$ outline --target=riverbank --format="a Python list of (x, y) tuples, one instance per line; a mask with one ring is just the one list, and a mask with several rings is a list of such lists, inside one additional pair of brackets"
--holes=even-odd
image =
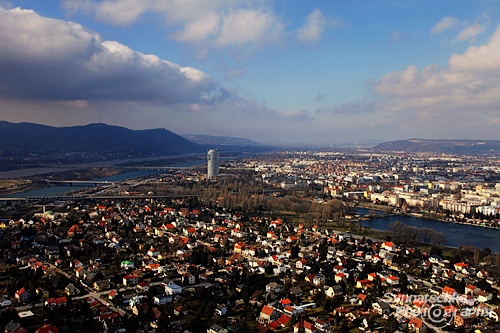
[[(365, 203), (357, 202), (354, 207), (357, 209), (367, 209), (368, 211), (362, 215), (370, 215), (369, 210), (382, 211), (382, 216), (375, 217), (386, 217), (385, 213), (386, 214), (390, 212), (391, 215), (398, 216), (409, 216), (417, 218), (421, 218), (431, 220), (439, 221), (439, 222), (473, 226), (476, 227), (492, 229), (496, 230), (500, 230), (500, 224), (497, 219), (488, 220), (484, 219), (468, 219), (464, 221), (449, 220), (438, 214), (434, 214), (422, 212), (414, 212), (406, 213), (399, 210), (394, 207), (387, 206), (370, 203)], [(372, 215), (370, 218), (374, 218)]]
[[(373, 230), (388, 230), (391, 224), (397, 222), (401, 222), (409, 226), (420, 228), (429, 228), (443, 234), (447, 242), (443, 244), (451, 247), (470, 246), (481, 249), (488, 248), (496, 253), (500, 253), (500, 230), (475, 226), (470, 224), (463, 224), (444, 222), (437, 220), (433, 220), (422, 217), (417, 217), (405, 215), (392, 215), (392, 216), (373, 218), (371, 220), (355, 221), (355, 225), (361, 222), (363, 227)], [(367, 214), (367, 210), (359, 207), (357, 213), (361, 215)]]

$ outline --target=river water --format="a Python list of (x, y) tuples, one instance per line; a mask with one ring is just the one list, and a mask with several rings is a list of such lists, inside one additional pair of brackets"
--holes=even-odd
[[(81, 190), (85, 187), (79, 186), (53, 186), (51, 187), (43, 188), (30, 191), (13, 193), (3, 196), (9, 198), (23, 198), (33, 196), (46, 196), (61, 195), (76, 190)], [(130, 179), (138, 178), (160, 173), (165, 171), (151, 170), (139, 170), (141, 171), (136, 171), (124, 173), (103, 178), (93, 179), (99, 181), (104, 181), (115, 182), (124, 181)]]
[[(375, 230), (386, 230), (391, 223), (397, 221), (403, 222), (407, 225), (418, 227), (418, 228), (427, 227), (443, 233), (447, 241), (445, 245), (455, 247), (469, 245), (482, 249), (489, 248), (494, 252), (500, 253), (500, 230), (468, 225), (449, 223), (423, 218), (418, 218), (410, 216), (402, 216), (392, 216), (377, 218), (367, 221), (363, 221), (363, 225)], [(357, 211), (358, 214), (368, 214), (368, 209), (358, 208)]]

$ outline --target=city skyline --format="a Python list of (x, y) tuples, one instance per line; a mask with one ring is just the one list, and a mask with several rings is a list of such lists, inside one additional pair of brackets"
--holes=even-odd
[(6, 1), (0, 0), (0, 120), (39, 123), (54, 126), (72, 126), (100, 122), (135, 129), (166, 128), (178, 134), (203, 134), (243, 137), (262, 143), (287, 144), (334, 144), (367, 140), (384, 141), (412, 138), (451, 139), (499, 139), (500, 105), (500, 2), (492, 0), (472, 1), (361, 1), (355, 6), (349, 3), (325, 1), (234, 1), (125, 0)]

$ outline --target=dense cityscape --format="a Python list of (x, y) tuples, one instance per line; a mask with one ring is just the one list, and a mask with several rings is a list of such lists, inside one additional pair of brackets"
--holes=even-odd
[[(262, 154), (239, 159), (227, 159), (214, 149), (208, 151), (205, 165), (164, 169), (139, 178), (92, 183), (99, 173), (110, 173), (112, 169), (73, 170), (71, 176), (55, 173), (24, 179), (5, 181), (0, 216), (2, 262), (0, 281), (3, 290), (1, 322), (6, 332), (243, 332), (384, 332), (469, 331), (492, 332), (499, 329), (499, 300), (500, 254), (497, 248), (464, 243), (449, 247), (450, 237), (433, 226), (419, 227), (403, 223), (405, 217), (424, 219), (437, 224), (492, 232), (493, 246), (499, 238), (500, 173), (494, 158), (437, 154), (377, 153), (360, 149), (349, 151), (288, 151)], [(30, 192), (15, 192), (16, 188), (46, 186), (49, 181), (75, 182), (72, 192), (30, 197)], [(397, 219), (376, 230), (372, 225), (389, 217)]]
[(0, 0), (0, 333), (443, 333), (500, 333), (500, 0), (361, 0), (355, 1), (305, 0)]

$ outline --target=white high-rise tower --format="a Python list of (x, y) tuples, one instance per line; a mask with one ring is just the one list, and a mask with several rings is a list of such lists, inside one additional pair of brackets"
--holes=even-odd
[(219, 175), (219, 151), (216, 149), (209, 149), (207, 153), (207, 179), (211, 179)]

